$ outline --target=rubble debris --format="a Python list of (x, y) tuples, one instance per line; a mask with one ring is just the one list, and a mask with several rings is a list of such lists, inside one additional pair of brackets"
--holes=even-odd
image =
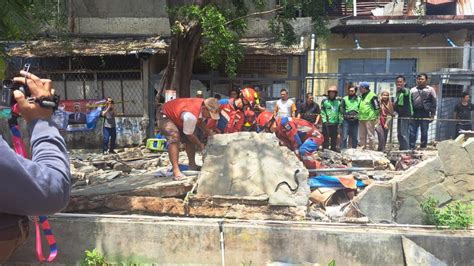
[(383, 152), (374, 151), (370, 150), (352, 149), (346, 149), (342, 151), (343, 155), (351, 158), (353, 168), (354, 167), (365, 167), (374, 168), (378, 170), (382, 170), (389, 169), (391, 164), (390, 160), (388, 160)]
[(239, 132), (237, 133), (217, 135), (210, 139), (206, 148), (207, 152), (205, 160), (201, 170), (201, 175), (196, 194), (203, 196), (225, 195), (242, 196), (254, 196), (269, 195), (269, 205), (290, 206), (306, 206), (310, 192), (307, 182), (308, 171), (292, 151), (285, 147), (279, 146), (278, 139), (271, 133)]
[[(419, 205), (425, 199), (432, 197), (438, 200), (440, 206), (444, 205), (453, 200), (474, 201), (474, 161), (470, 159), (474, 154), (474, 140), (471, 138), (464, 142), (458, 142), (451, 140), (443, 141), (438, 144), (438, 156), (430, 158), (412, 167), (385, 184), (377, 182), (369, 186), (360, 194), (354, 200), (354, 205), (358, 207), (362, 213), (374, 221), (381, 220), (406, 224), (421, 224), (422, 220), (422, 211)], [(353, 207), (351, 211), (348, 215), (357, 215), (357, 209)]]
[(352, 161), (350, 156), (347, 156), (347, 154), (341, 153), (336, 152), (328, 149), (323, 150), (325, 151), (320, 151), (317, 153), (318, 155), (322, 160), (325, 167), (332, 168), (339, 168), (352, 167)]

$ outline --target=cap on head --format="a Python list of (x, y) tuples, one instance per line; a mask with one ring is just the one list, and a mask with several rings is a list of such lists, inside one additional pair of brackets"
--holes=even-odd
[(219, 113), (220, 111), (220, 105), (217, 99), (212, 97), (213, 98), (208, 98), (204, 100), (204, 104), (207, 109), (209, 110), (211, 118), (214, 120), (218, 120), (220, 117)]
[(330, 86), (327, 91), (328, 93), (331, 92), (336, 92), (337, 94), (338, 90), (336, 86)]
[(370, 88), (370, 83), (365, 81), (364, 81), (360, 83), (359, 86), (361, 88), (371, 89)]

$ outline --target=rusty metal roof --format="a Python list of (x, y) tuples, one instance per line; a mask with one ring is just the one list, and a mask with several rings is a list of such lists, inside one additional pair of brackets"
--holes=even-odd
[(114, 55), (125, 55), (137, 53), (141, 53), (162, 54), (166, 53), (168, 45), (161, 37), (154, 37), (153, 38), (131, 39), (132, 38), (110, 39), (94, 39), (76, 38), (60, 40), (43, 39), (27, 42), (17, 47), (10, 49), (7, 54), (14, 57), (55, 57), (78, 56), (91, 56)]
[(330, 30), (334, 33), (394, 33), (403, 32), (401, 33), (416, 32), (440, 32), (451, 31), (461, 29), (474, 29), (474, 16), (470, 15), (430, 15), (421, 17), (413, 16), (363, 16), (351, 17), (339, 20), (338, 24), (333, 26)]
[(241, 39), (239, 44), (242, 44), (246, 50), (246, 54), (255, 55), (303, 55), (306, 50), (298, 45), (289, 46), (285, 46), (280, 43), (276, 42), (272, 39), (264, 38), (250, 38), (248, 39)]
[[(126, 55), (139, 53), (160, 54), (166, 54), (169, 45), (169, 41), (160, 37), (155, 37), (151, 38), (141, 38), (99, 39), (77, 38), (59, 40), (45, 39), (30, 41), (16, 47), (10, 49), (7, 53), (13, 57), (56, 57), (79, 56), (94, 56), (117, 55)], [(304, 49), (297, 46), (288, 47), (272, 41), (268, 39), (260, 39), (255, 38), (251, 39), (242, 39), (241, 43), (246, 50), (245, 54), (268, 55), (303, 55)]]

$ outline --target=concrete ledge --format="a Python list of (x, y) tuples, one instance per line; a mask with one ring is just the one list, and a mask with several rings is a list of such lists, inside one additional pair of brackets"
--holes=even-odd
[[(242, 264), (263, 265), (271, 261), (298, 263), (307, 262), (325, 264), (335, 258), (337, 265), (403, 265), (404, 261), (401, 236), (405, 236), (421, 247), (449, 265), (474, 265), (474, 254), (472, 250), (474, 243), (474, 230), (457, 231), (439, 230), (426, 226), (406, 226), (331, 224), (304, 222), (254, 221), (224, 220), (225, 257), (227, 265), (238, 265)], [(221, 264), (220, 235), (218, 223), (220, 219), (174, 218), (169, 217), (60, 214), (50, 218), (50, 223), (57, 238), (59, 253), (56, 264), (74, 264), (80, 261), (86, 249), (99, 249), (110, 262), (131, 262), (136, 263)], [(28, 243), (17, 252), (10, 263), (36, 263), (33, 229)]]

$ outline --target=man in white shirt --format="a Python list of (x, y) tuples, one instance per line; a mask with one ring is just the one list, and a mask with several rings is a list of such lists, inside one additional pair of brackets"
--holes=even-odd
[(288, 99), (288, 92), (286, 89), (282, 89), (280, 92), (281, 99), (278, 100), (275, 105), (275, 109), (274, 114), (276, 118), (291, 117), (296, 117), (296, 111), (297, 109), (295, 103), (290, 99)]

